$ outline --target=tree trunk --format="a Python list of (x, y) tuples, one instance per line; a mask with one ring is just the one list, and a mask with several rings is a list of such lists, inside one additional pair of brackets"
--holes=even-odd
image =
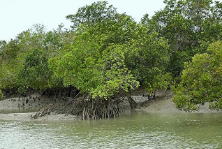
[(133, 109), (137, 108), (138, 104), (133, 100), (129, 92), (126, 93), (131, 109)]

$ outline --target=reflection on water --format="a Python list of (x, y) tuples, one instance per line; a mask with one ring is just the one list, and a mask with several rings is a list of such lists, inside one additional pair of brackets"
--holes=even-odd
[(81, 120), (57, 122), (27, 122), (5, 121), (0, 121), (0, 148), (8, 149), (17, 148), (73, 148), (139, 148), (137, 149), (146, 148), (222, 148), (222, 113), (206, 114), (192, 114), (188, 113), (180, 114), (152, 114), (136, 113), (131, 115), (127, 115), (117, 119), (90, 121), (81, 121)]

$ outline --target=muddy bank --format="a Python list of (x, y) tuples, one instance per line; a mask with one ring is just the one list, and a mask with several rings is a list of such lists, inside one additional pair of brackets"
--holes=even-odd
[[(157, 94), (156, 98), (152, 100), (141, 100), (142, 96), (140, 95), (135, 96), (134, 99), (135, 100), (139, 103), (140, 107), (141, 108), (136, 109), (137, 111), (141, 111), (149, 113), (169, 113), (187, 113), (186, 111), (180, 110), (176, 108), (174, 103), (172, 100), (172, 99), (174, 95), (171, 90), (166, 90), (168, 91), (158, 91)], [(210, 109), (209, 106), (210, 104), (208, 103), (203, 104), (205, 105), (199, 105), (197, 111), (193, 111), (189, 113), (216, 113), (221, 112), (222, 114), (222, 110)]]
[(36, 93), (37, 94), (33, 94), (26, 97), (15, 97), (2, 100), (0, 100), (0, 113), (11, 113), (11, 111), (13, 111), (19, 113), (34, 112), (39, 110), (49, 105), (53, 105), (51, 109), (51, 111), (63, 114), (60, 110), (64, 110), (64, 114), (67, 114), (69, 109), (69, 107), (67, 107), (64, 109), (63, 109), (69, 102), (73, 100), (73, 98), (67, 97), (56, 97), (58, 98), (42, 96), (41, 95)]
[[(51, 120), (49, 121), (58, 120), (70, 120), (81, 119), (78, 116), (70, 114), (73, 109), (73, 106), (67, 106), (67, 103), (71, 103), (69, 102), (72, 101), (72, 98), (49, 98), (42, 96), (38, 94), (34, 94), (27, 97), (13, 98), (6, 99), (0, 101), (0, 120), (19, 120), (30, 121), (35, 120), (39, 121), (44, 120)], [(141, 111), (149, 113), (185, 113), (185, 111), (182, 111), (175, 108), (175, 104), (172, 102), (173, 94), (171, 90), (163, 91), (157, 91), (155, 99), (150, 99), (146, 96), (146, 92), (142, 90), (138, 90), (132, 93), (132, 98), (138, 103), (139, 107), (135, 111)], [(31, 119), (31, 116), (37, 111), (43, 108), (49, 106), (47, 105), (53, 104), (53, 108), (52, 112), (48, 115), (35, 119)], [(200, 113), (209, 113), (222, 112), (222, 111), (214, 110), (209, 109), (209, 104), (204, 104), (206, 105), (200, 106), (199, 110), (193, 112)], [(129, 103), (125, 99), (124, 103), (126, 107), (130, 107)]]
[(31, 114), (32, 116), (33, 112), (29, 112), (27, 113), (15, 113), (1, 114), (0, 112), (0, 120), (5, 120), (9, 121), (7, 120), (20, 121), (58, 121), (67, 120), (65, 121), (70, 120), (68, 121), (80, 119), (79, 117), (74, 115), (58, 114), (52, 114), (42, 117), (41, 117), (37, 119), (31, 119)]
[(44, 106), (52, 102), (48, 99), (44, 97), (43, 97), (39, 94), (32, 94), (32, 95), (25, 97), (13, 97), (2, 100), (0, 100), (0, 111), (13, 111), (11, 110), (20, 111), (35, 111), (35, 110)]
[[(15, 120), (28, 121), (51, 120), (49, 121), (58, 120), (72, 120), (79, 119), (79, 117), (75, 115), (67, 114), (72, 110), (71, 107), (66, 107), (64, 110), (64, 107), (73, 99), (71, 98), (66, 97), (54, 98), (49, 98), (45, 96), (41, 96), (40, 94), (36, 93), (25, 97), (15, 97), (2, 100), (0, 100), (0, 120)], [(39, 117), (36, 119), (31, 118), (36, 112), (41, 110), (48, 106), (49, 105), (53, 105), (51, 109), (49, 110), (51, 110), (50, 114), (42, 117)]]

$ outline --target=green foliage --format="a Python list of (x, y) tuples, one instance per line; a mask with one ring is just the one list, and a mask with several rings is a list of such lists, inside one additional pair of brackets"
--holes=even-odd
[(54, 75), (51, 70), (48, 69), (48, 59), (63, 54), (63, 47), (68, 47), (73, 41), (74, 37), (74, 33), (71, 31), (64, 30), (61, 24), (58, 29), (48, 32), (45, 31), (45, 27), (42, 25), (35, 25), (30, 29), (22, 32), (14, 39), (9, 42), (1, 41), (0, 44), (0, 84), (2, 90), (18, 89), (18, 93), (25, 93), (26, 88), (32, 88), (37, 90), (42, 89), (40, 90), (50, 87), (62, 87), (62, 80)]
[[(97, 96), (106, 98), (121, 90), (125, 90), (126, 91), (133, 86), (138, 86), (138, 82), (136, 80), (140, 81), (140, 84), (144, 86), (149, 90), (167, 89), (166, 88), (169, 84), (169, 74), (165, 72), (165, 68), (168, 64), (170, 55), (168, 51), (169, 46), (163, 38), (159, 38), (158, 34), (154, 32), (152, 34), (146, 26), (137, 24), (131, 17), (125, 14), (118, 14), (111, 4), (109, 7), (107, 2), (98, 2), (91, 5), (80, 8), (76, 14), (67, 16), (74, 24), (73, 28), (77, 31), (77, 37), (75, 40), (72, 50), (64, 55), (58, 63), (62, 69), (64, 66), (68, 66), (68, 71), (63, 69), (56, 71), (58, 76), (63, 77), (65, 85), (73, 85), (82, 91), (93, 94), (93, 97)], [(92, 68), (94, 71), (90, 72)]]
[(176, 95), (173, 99), (173, 100), (178, 108), (189, 109), (195, 109), (197, 104), (203, 104), (206, 102), (211, 102), (215, 107), (222, 108), (221, 105), (222, 83), (221, 85), (222, 77), (222, 42), (220, 41), (221, 42), (216, 42), (210, 45), (208, 49), (207, 53), (201, 54), (197, 54), (192, 58), (192, 62), (188, 63), (185, 64), (185, 68), (182, 73), (182, 77), (181, 75), (182, 80), (178, 87), (175, 90)]
[(213, 4), (212, 0), (176, 0), (165, 0), (164, 2), (166, 5), (164, 9), (156, 13), (151, 19), (146, 15), (142, 18), (141, 22), (155, 31), (158, 32), (160, 37), (163, 37), (168, 40), (170, 47), (170, 51), (172, 54), (170, 61), (170, 65), (168, 65), (168, 71), (172, 73), (174, 77), (179, 77), (184, 67), (184, 62), (190, 61), (195, 54), (202, 53), (206, 52), (208, 45), (211, 43), (222, 39), (222, 26), (221, 21), (222, 11), (221, 2), (215, 2)]
[[(66, 53), (61, 59), (62, 60), (57, 60), (57, 64), (55, 64), (54, 63), (54, 67), (56, 65), (57, 69), (54, 69), (55, 74), (58, 76), (63, 78), (63, 82), (65, 86), (72, 85), (73, 85), (84, 92), (89, 91), (90, 88), (94, 86), (94, 85), (91, 79), (94, 75), (96, 77), (98, 72), (96, 68), (97, 64), (96, 65), (98, 51), (96, 47), (98, 46), (92, 42), (93, 43), (89, 43), (89, 45), (85, 45), (84, 43), (81, 45), (75, 45), (78, 47), (74, 47), (71, 51)], [(51, 60), (50, 59), (50, 64), (53, 64)], [(49, 67), (53, 67), (52, 65)]]
[(136, 78), (136, 79), (140, 81), (140, 84), (146, 88), (150, 91), (153, 91), (166, 88), (169, 84), (171, 79), (170, 80), (170, 76), (165, 70), (168, 65), (170, 57), (170, 54), (168, 50), (169, 46), (168, 47), (167, 41), (162, 38), (158, 38), (158, 33), (155, 32), (151, 33), (149, 28), (143, 25), (138, 25), (138, 26), (135, 33), (135, 38), (130, 41), (128, 50), (127, 50), (125, 54), (126, 56), (126, 64), (128, 68), (132, 71), (132, 73)]
[[(134, 37), (136, 26), (137, 28), (137, 24), (132, 18), (132, 17), (125, 14), (126, 13), (122, 14), (117, 13), (115, 8), (111, 5), (108, 5), (108, 3), (104, 1), (100, 2), (96, 2), (88, 6), (83, 7), (79, 9), (77, 13), (73, 15), (69, 15), (68, 18), (72, 21), (73, 25), (74, 26), (78, 26), (74, 28), (78, 36), (81, 36), (82, 40), (86, 39), (89, 35), (92, 38), (101, 46), (100, 51), (101, 52), (109, 46), (109, 45), (114, 44), (124, 44), (130, 41), (130, 39)], [(85, 36), (83, 36), (82, 32), (86, 32)]]
[(221, 107), (222, 102), (221, 93), (221, 75), (222, 69), (221, 62), (222, 56), (221, 51), (221, 42), (217, 42), (211, 45), (207, 52), (207, 47), (213, 42), (221, 40), (222, 36), (222, 26), (221, 22), (222, 10), (222, 6), (221, 2), (212, 2), (212, 0), (186, 0), (165, 0), (166, 7), (162, 10), (157, 12), (151, 19), (147, 13), (141, 20), (141, 23), (137, 23), (132, 17), (124, 13), (122, 14), (118, 13), (116, 8), (104, 1), (96, 2), (80, 8), (75, 14), (66, 16), (72, 23), (72, 30), (63, 29), (63, 25), (59, 25), (58, 29), (47, 32), (43, 25), (35, 25), (32, 28), (21, 33), (14, 39), (8, 42), (4, 41), (0, 41), (0, 90), (17, 89), (20, 94), (25, 93), (27, 88), (42, 90), (55, 87), (74, 86), (82, 92), (95, 99), (108, 99), (122, 92), (127, 92), (136, 88), (140, 85), (144, 87), (150, 92), (162, 89), (167, 89), (172, 82), (172, 75), (175, 82), (178, 77), (181, 82), (175, 89), (176, 94), (174, 100), (178, 108), (187, 109), (195, 109), (197, 104), (203, 104), (206, 102), (213, 102), (212, 107)]
[(0, 87), (1, 87), (0, 89), (10, 89), (16, 87), (17, 87), (17, 73), (18, 75), (17, 69), (19, 68), (18, 63), (17, 65), (14, 61), (10, 60), (8, 61), (2, 61), (0, 64)]
[[(67, 52), (59, 61), (58, 58), (52, 59), (49, 62), (51, 68), (56, 68), (54, 72), (58, 77), (62, 77), (64, 85), (68, 86), (69, 85), (73, 85), (82, 92), (88, 94), (94, 98), (103, 98), (107, 99), (107, 98), (112, 96), (122, 90), (127, 91), (139, 86), (137, 82), (124, 65), (124, 61), (123, 46), (110, 46), (101, 53), (100, 52), (100, 46), (94, 40), (90, 38), (89, 34), (83, 33), (82, 37), (76, 39), (76, 41), (71, 52)], [(84, 38), (87, 34), (87, 40)], [(57, 59), (56, 63), (53, 62)]]
[(4, 96), (4, 95), (0, 89), (0, 101)]
[(3, 99), (4, 95), (1, 89), (2, 89), (1, 82), (0, 85), (0, 100)]
[(2, 59), (12, 60), (16, 57), (19, 50), (18, 44), (16, 40), (11, 40), (7, 45), (4, 41), (1, 45), (2, 45), (1, 48), (1, 55)]
[(19, 72), (18, 79), (21, 85), (22, 84), (27, 88), (40, 89), (44, 89), (48, 84), (49, 79), (50, 75), (50, 72), (48, 68), (48, 61), (46, 57), (43, 52), (37, 49), (35, 49), (32, 53), (27, 56), (25, 62), (23, 66)]
[[(31, 29), (20, 33), (16, 38), (9, 43), (1, 43), (1, 66), (2, 74), (0, 72), (2, 88), (18, 88), (19, 93), (25, 93), (27, 88), (32, 88), (38, 90), (42, 90), (47, 88), (72, 85), (79, 89), (81, 92), (86, 93), (94, 98), (103, 98), (107, 99), (123, 91), (127, 92), (141, 85), (145, 86), (150, 91), (166, 88), (169, 84), (170, 76), (164, 69), (168, 65), (170, 53), (168, 51), (169, 47), (166, 40), (160, 38), (158, 33), (152, 31), (151, 28), (141, 24), (137, 24), (132, 18), (124, 13), (122, 14), (117, 13), (116, 8), (104, 1), (99, 2), (95, 2), (90, 5), (80, 8), (75, 15), (66, 16), (73, 24), (73, 30), (64, 30), (61, 24), (57, 30), (46, 32), (44, 25), (36, 25)], [(11, 62), (8, 57), (12, 58)]]
[[(135, 29), (137, 26), (135, 21), (129, 16), (125, 14), (118, 14), (113, 6), (104, 1), (102, 2), (96, 2), (88, 6), (80, 8), (76, 14), (67, 16), (73, 23), (73, 27), (77, 34), (77, 36), (73, 44), (61, 58), (58, 57), (50, 60), (50, 67), (53, 69), (56, 76), (62, 78), (64, 85), (72, 85), (76, 87), (81, 91), (88, 94), (94, 98), (104, 98), (106, 99), (121, 91), (126, 91), (138, 87), (138, 83), (126, 66), (125, 61), (125, 53), (126, 49), (123, 45), (129, 42), (134, 35)], [(58, 61), (55, 63), (52, 61)]]
[(75, 29), (76, 29), (81, 26), (84, 25), (88, 27), (91, 27), (99, 23), (105, 23), (115, 19), (115, 15), (117, 14), (116, 9), (112, 5), (108, 5), (108, 2), (104, 1), (97, 1), (99, 2), (95, 2), (90, 5), (87, 5), (78, 9), (77, 13), (73, 15), (69, 15), (65, 18), (70, 19), (73, 24), (72, 28)]
[(139, 86), (139, 83), (127, 68), (125, 65), (124, 60), (125, 59), (124, 54), (124, 48), (122, 45), (112, 46), (109, 47), (103, 52), (102, 57), (102, 63), (101, 67), (102, 73), (100, 77), (99, 75), (100, 81), (97, 87), (93, 90), (92, 91), (92, 97), (100, 97), (106, 98), (114, 96), (117, 92), (123, 91), (127, 92), (136, 88)]

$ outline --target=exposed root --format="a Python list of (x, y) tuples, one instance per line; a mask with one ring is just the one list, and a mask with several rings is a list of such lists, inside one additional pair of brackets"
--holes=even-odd
[(90, 99), (82, 99), (81, 102), (77, 102), (79, 103), (75, 106), (82, 109), (82, 111), (79, 111), (75, 114), (81, 114), (83, 119), (98, 119), (113, 118), (118, 117), (120, 113), (120, 106), (121, 100), (119, 99), (107, 99), (109, 100), (101, 99), (96, 100)]
[(32, 120), (33, 119), (36, 119), (40, 117), (42, 117), (46, 115), (50, 115), (51, 109), (51, 108), (53, 105), (54, 104), (50, 104), (48, 105), (45, 107), (44, 107), (37, 112), (31, 115)]

